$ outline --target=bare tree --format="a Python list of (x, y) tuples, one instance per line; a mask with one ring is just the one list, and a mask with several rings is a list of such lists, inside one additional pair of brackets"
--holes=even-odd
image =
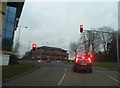
[(73, 41), (75, 42), (71, 42), (70, 47), (70, 57), (74, 57), (75, 56), (76, 58), (77, 52), (77, 47), (78, 49), (77, 42)]
[(79, 46), (79, 51), (82, 47), (84, 49), (82, 51), (85, 53), (82, 53), (88, 56), (89, 53), (92, 53), (89, 51), (93, 51), (91, 49), (91, 45), (93, 48), (94, 44), (93, 38), (94, 40), (93, 35), (94, 33), (91, 31), (88, 31), (84, 32), (79, 40), (79, 44), (78, 42)]
[[(81, 35), (78, 41), (77, 42), (74, 42), (70, 44), (70, 55), (72, 55), (72, 56), (74, 55), (77, 56), (77, 55), (79, 56), (85, 54), (87, 57), (89, 53), (93, 53), (91, 51), (94, 51), (94, 48), (96, 48), (94, 47), (95, 45), (94, 45), (95, 42), (94, 42), (95, 39), (94, 39), (94, 32), (92, 31), (83, 32)], [(92, 50), (91, 50), (91, 47), (92, 47)], [(78, 54), (76, 55), (76, 54)]]
[[(114, 30), (114, 29), (108, 26), (102, 26), (104, 27), (100, 27), (97, 29), (103, 32), (101, 32), (101, 36), (102, 40), (101, 38), (101, 44), (103, 47), (105, 53), (108, 53), (109, 45), (112, 41), (115, 35), (110, 33), (107, 33), (108, 32), (113, 32)], [(105, 31), (106, 33), (104, 33)]]
[(92, 55), (93, 54), (100, 51), (101, 47), (100, 49), (100, 45), (101, 41), (100, 43), (101, 38), (100, 33), (98, 33), (94, 30), (97, 30), (95, 28), (91, 28), (91, 30), (89, 31), (87, 31), (87, 36), (90, 48), (88, 49), (92, 49), (88, 51), (91, 51)]
[(80, 37), (77, 43), (77, 52), (79, 55), (79, 56), (84, 54), (87, 55), (88, 55), (90, 48), (90, 40), (87, 36), (87, 32), (83, 32)]
[[(74, 56), (78, 56), (75, 54), (80, 54), (78, 55), (83, 54), (81, 55), (85, 54), (87, 55), (91, 53), (94, 54), (104, 50), (106, 52), (108, 52), (109, 48), (109, 46), (111, 42), (113, 39), (114, 35), (110, 34), (102, 33), (105, 32), (111, 32), (109, 31), (113, 32), (115, 30), (113, 29), (112, 28), (107, 26), (102, 26), (104, 27), (100, 27), (95, 29), (96, 28), (90, 28), (92, 29), (88, 31), (84, 31), (81, 35), (78, 41), (79, 42), (72, 42), (70, 45), (70, 55), (72, 56), (76, 55)], [(103, 31), (101, 32), (96, 32), (98, 31)]]
[(19, 56), (19, 49), (21, 46), (18, 40), (17, 39), (13, 48), (13, 51), (15, 55)]

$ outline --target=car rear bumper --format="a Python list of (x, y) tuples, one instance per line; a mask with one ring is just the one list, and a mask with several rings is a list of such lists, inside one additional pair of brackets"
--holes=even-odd
[(73, 68), (77, 70), (92, 70), (92, 68), (91, 64), (86, 65), (82, 65), (78, 64), (76, 65), (74, 65)]

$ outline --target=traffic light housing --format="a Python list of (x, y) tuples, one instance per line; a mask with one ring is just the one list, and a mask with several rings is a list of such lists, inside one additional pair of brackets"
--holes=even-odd
[(33, 44), (32, 47), (32, 48), (34, 52), (36, 48), (36, 44)]
[(80, 31), (82, 34), (83, 30), (83, 25), (80, 25)]

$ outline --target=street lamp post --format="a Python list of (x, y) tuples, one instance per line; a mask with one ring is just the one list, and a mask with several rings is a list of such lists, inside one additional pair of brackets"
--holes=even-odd
[(21, 26), (17, 26), (19, 27), (19, 32), (17, 44), (17, 48), (16, 46), (17, 51), (18, 51), (20, 39), (20, 33), (21, 27), (28, 28), (28, 27)]
[(28, 51), (29, 53), (30, 46), (30, 42), (29, 40)]
[(28, 28), (28, 27), (21, 26), (17, 26), (19, 27), (19, 31), (18, 42), (20, 41), (20, 33), (21, 27)]
[(43, 45), (45, 43), (47, 43), (48, 45), (48, 42), (45, 42), (43, 43), (42, 41), (42, 47)]

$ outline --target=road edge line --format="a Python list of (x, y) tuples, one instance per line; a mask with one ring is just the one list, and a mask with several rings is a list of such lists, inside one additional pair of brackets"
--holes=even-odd
[(65, 67), (65, 71), (59, 83), (58, 84), (59, 87), (62, 82), (66, 74), (67, 69)]

